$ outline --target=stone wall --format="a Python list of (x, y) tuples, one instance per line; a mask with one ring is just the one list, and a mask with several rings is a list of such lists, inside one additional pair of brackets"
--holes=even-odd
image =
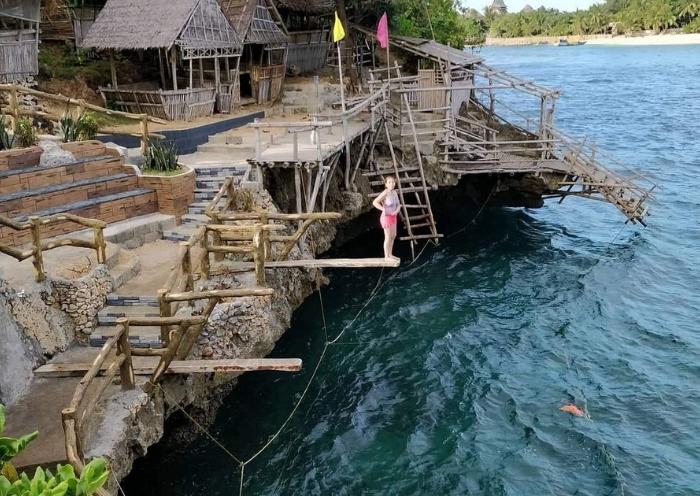
[(60, 309), (70, 317), (76, 329), (76, 338), (80, 341), (84, 341), (86, 335), (91, 333), (95, 325), (98, 311), (104, 306), (107, 295), (113, 290), (113, 279), (106, 266), (100, 265), (88, 275), (75, 280), (49, 277), (47, 280), (49, 289), (45, 295), (45, 300), (48, 305)]
[(164, 214), (176, 216), (178, 223), (181, 216), (187, 213), (189, 205), (194, 201), (195, 179), (195, 171), (188, 168), (186, 172), (175, 176), (164, 176), (142, 175), (138, 176), (138, 187), (143, 188), (152, 189), (156, 191), (158, 206), (158, 211)]

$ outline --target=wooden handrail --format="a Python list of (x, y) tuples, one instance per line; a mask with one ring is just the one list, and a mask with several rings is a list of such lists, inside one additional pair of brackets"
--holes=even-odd
[[(0, 252), (13, 257), (19, 261), (34, 257), (33, 263), (35, 271), (35, 278), (38, 283), (45, 279), (45, 275), (42, 252), (65, 246), (94, 249), (96, 251), (98, 264), (106, 263), (106, 243), (104, 237), (104, 229), (107, 224), (100, 220), (87, 218), (68, 213), (64, 213), (41, 217), (35, 216), (29, 217), (27, 222), (20, 223), (0, 214), (0, 225), (7, 227), (16, 231), (31, 230), (32, 242), (31, 249), (23, 250), (7, 245), (0, 244)], [(57, 222), (71, 222), (93, 229), (93, 241), (75, 238), (65, 238), (48, 241), (41, 240), (41, 228)]]

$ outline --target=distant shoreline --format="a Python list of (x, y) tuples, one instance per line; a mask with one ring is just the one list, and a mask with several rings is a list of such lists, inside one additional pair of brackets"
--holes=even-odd
[(590, 45), (620, 45), (633, 46), (656, 45), (673, 45), (700, 44), (700, 33), (690, 34), (648, 34), (614, 36), (610, 35), (572, 35), (559, 37), (557, 36), (542, 36), (507, 38), (494, 38), (486, 37), (485, 46), (509, 46), (532, 45), (539, 45), (543, 44), (552, 45), (556, 44), (560, 39), (567, 39), (568, 42), (575, 43), (582, 41)]

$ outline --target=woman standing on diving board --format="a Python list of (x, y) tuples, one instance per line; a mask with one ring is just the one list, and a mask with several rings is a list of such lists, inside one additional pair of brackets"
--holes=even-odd
[(383, 246), (385, 259), (388, 261), (399, 261), (398, 257), (393, 256), (393, 246), (397, 231), (397, 218), (400, 208), (400, 203), (398, 195), (396, 191), (396, 179), (392, 176), (385, 177), (385, 189), (373, 202), (373, 206), (382, 212), (380, 219), (380, 224), (384, 231), (385, 238)]

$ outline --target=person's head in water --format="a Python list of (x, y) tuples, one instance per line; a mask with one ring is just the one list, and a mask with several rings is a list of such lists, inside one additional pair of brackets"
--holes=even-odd
[(394, 177), (392, 176), (387, 176), (385, 179), (385, 185), (386, 189), (390, 190), (390, 191), (395, 189), (396, 185), (396, 181)]

